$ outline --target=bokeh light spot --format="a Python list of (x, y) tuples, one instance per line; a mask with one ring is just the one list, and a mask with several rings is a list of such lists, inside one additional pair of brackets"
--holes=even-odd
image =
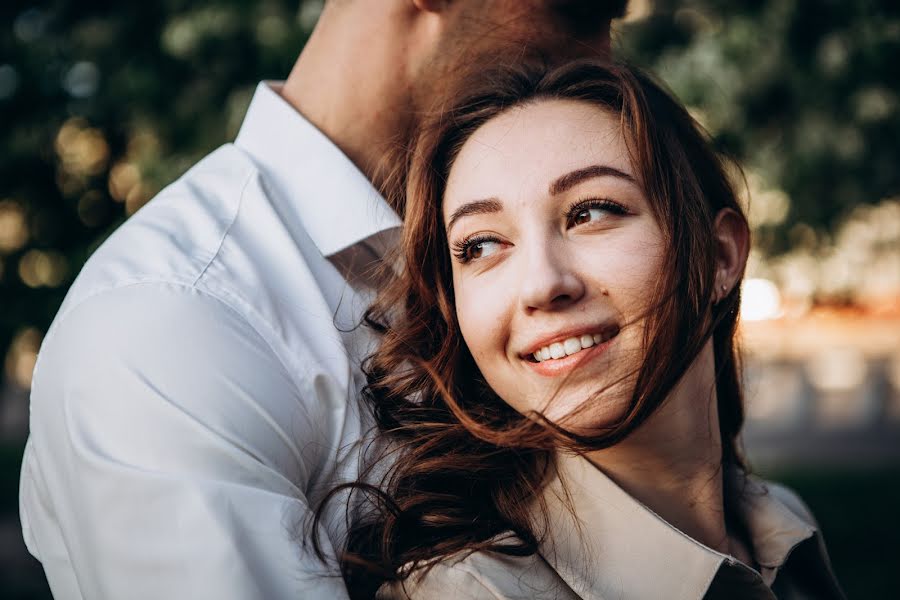
[(78, 98), (84, 98), (92, 96), (97, 90), (100, 78), (100, 72), (98, 68), (94, 63), (86, 61), (82, 61), (74, 64), (65, 74), (63, 78), (63, 88), (72, 96)]
[(0, 201), (0, 253), (10, 253), (18, 250), (24, 246), (28, 241), (29, 235), (25, 210), (19, 203), (11, 200)]
[(19, 276), (23, 283), (31, 288), (46, 287), (59, 287), (65, 280), (68, 273), (68, 262), (65, 256), (58, 252), (50, 250), (42, 250), (32, 249), (25, 253), (19, 261)]
[(324, 0), (306, 0), (301, 4), (297, 19), (300, 27), (306, 30), (311, 30), (316, 23), (324, 7)]
[(35, 8), (31, 8), (21, 13), (15, 20), (13, 24), (13, 31), (15, 35), (21, 42), (30, 43), (37, 41), (44, 33), (46, 28), (47, 20), (46, 16), (39, 10)]
[(897, 102), (897, 98), (891, 91), (883, 87), (877, 86), (872, 86), (860, 90), (854, 97), (855, 109), (857, 118), (863, 122), (873, 122), (885, 120), (895, 113)]
[(782, 315), (781, 297), (777, 287), (769, 280), (758, 278), (751, 278), (744, 281), (742, 287), (742, 295), (740, 313), (741, 319), (747, 321), (757, 321), (777, 318)]
[(288, 34), (288, 27), (281, 15), (269, 15), (264, 17), (257, 23), (256, 30), (256, 39), (260, 44), (268, 46), (277, 46), (282, 43)]
[(83, 119), (76, 117), (66, 121), (57, 133), (55, 148), (63, 169), (70, 174), (80, 176), (92, 176), (97, 175), (105, 169), (109, 156), (109, 147), (103, 133), (98, 129), (89, 127)]
[(5, 373), (8, 379), (16, 385), (23, 389), (30, 389), (32, 376), (36, 362), (38, 352), (42, 339), (41, 333), (35, 328), (29, 327), (19, 330), (15, 335), (6, 355), (5, 364)]
[(141, 181), (141, 176), (140, 172), (135, 164), (130, 162), (119, 162), (112, 167), (109, 175), (108, 188), (111, 195), (116, 201), (124, 202), (135, 186), (139, 185)]

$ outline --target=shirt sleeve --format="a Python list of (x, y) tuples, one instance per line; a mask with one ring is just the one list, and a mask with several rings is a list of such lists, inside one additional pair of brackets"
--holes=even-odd
[[(138, 284), (102, 293), (82, 302), (54, 324), (41, 350), (32, 386), (31, 433), (23, 466), (20, 503), (26, 543), (43, 564), (55, 599), (112, 599), (207, 598), (214, 599), (347, 598), (345, 587), (333, 569), (322, 564), (309, 547), (307, 484), (331, 446), (322, 426), (328, 406), (287, 371), (264, 339), (231, 307), (193, 288), (164, 284)], [(334, 553), (326, 534), (322, 536), (325, 551)]]

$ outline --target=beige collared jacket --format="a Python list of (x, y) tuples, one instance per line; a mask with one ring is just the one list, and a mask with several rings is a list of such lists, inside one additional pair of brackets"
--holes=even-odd
[[(413, 576), (403, 584), (386, 585), (379, 591), (378, 600), (645, 600), (840, 599), (845, 598), (832, 572), (823, 541), (810, 511), (794, 493), (780, 486), (748, 477), (737, 509), (750, 536), (758, 571), (687, 536), (633, 498), (584, 458), (569, 457), (559, 460), (557, 477), (546, 488), (545, 495), (550, 511), (550, 534), (537, 555), (526, 557), (513, 557), (481, 552), (441, 562), (422, 576)], [(565, 495), (560, 481), (564, 481), (578, 522), (563, 502)]]

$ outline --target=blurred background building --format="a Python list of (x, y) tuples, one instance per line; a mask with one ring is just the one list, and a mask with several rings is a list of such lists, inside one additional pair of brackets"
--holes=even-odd
[[(900, 598), (900, 580), (893, 570), (900, 562), (900, 256), (900, 4), (889, 0), (632, 0), (628, 17), (616, 26), (617, 53), (656, 72), (687, 105), (723, 151), (738, 158), (745, 168), (744, 192), (754, 232), (754, 246), (743, 292), (742, 323), (749, 418), (745, 438), (746, 451), (756, 471), (792, 485), (809, 502), (827, 537), (836, 571), (851, 598)], [(0, 5), (0, 422), (0, 589), (4, 598), (49, 598), (40, 567), (23, 549), (17, 514), (18, 471), (28, 422), (28, 390), (37, 350), (66, 290), (90, 253), (121, 223), (204, 154), (235, 135), (257, 80), (286, 76), (321, 10), (322, 0), (167, 0), (133, 4), (93, 0), (34, 3), (12, 0)]]

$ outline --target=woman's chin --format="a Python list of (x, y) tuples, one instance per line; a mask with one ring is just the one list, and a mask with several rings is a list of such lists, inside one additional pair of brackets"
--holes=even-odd
[(560, 399), (559, 403), (548, 408), (543, 414), (547, 420), (569, 432), (581, 436), (589, 437), (606, 433), (619, 419), (624, 411), (624, 402), (605, 403), (603, 407), (593, 406), (585, 406), (583, 402), (574, 401), (570, 402)]

